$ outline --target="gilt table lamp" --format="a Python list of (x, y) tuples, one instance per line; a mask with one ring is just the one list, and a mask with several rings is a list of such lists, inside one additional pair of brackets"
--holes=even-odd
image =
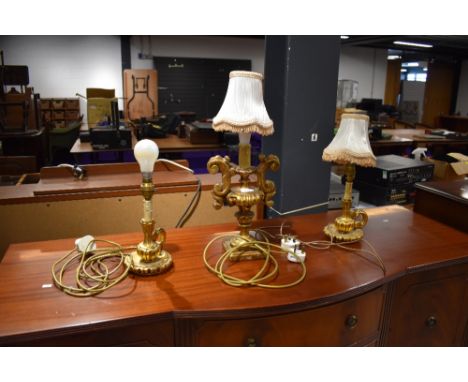
[[(265, 179), (265, 172), (269, 169), (276, 171), (279, 167), (279, 158), (274, 155), (259, 155), (259, 164), (256, 168), (251, 166), (250, 140), (251, 133), (255, 132), (264, 136), (272, 134), (274, 130), (272, 122), (265, 107), (263, 97), (262, 74), (248, 71), (231, 71), (229, 78), (228, 89), (222, 106), (218, 113), (213, 120), (213, 129), (217, 131), (231, 131), (239, 134), (239, 164), (232, 163), (229, 157), (213, 156), (208, 162), (207, 166), (210, 173), (222, 172), (222, 183), (216, 184), (213, 189), (214, 207), (219, 210), (225, 203), (230, 206), (237, 206), (238, 210), (235, 215), (238, 220), (240, 229), (239, 236), (224, 243), (225, 249), (238, 247), (242, 243), (242, 251), (233, 252), (231, 259), (242, 258), (242, 254), (248, 252), (247, 258), (255, 258), (257, 252), (251, 248), (248, 250), (245, 242), (254, 241), (250, 232), (252, 221), (254, 214), (250, 209), (255, 205), (262, 202), (269, 206), (273, 204), (272, 198), (276, 192), (274, 182)], [(231, 178), (239, 174), (241, 183), (239, 187), (231, 187)], [(254, 175), (257, 179), (250, 179)]]
[(338, 130), (332, 142), (324, 149), (322, 159), (326, 161), (345, 165), (345, 170), (346, 182), (342, 205), (342, 215), (335, 219), (334, 223), (327, 225), (324, 229), (325, 234), (335, 241), (354, 241), (362, 239), (364, 234), (362, 229), (367, 223), (367, 214), (362, 210), (351, 210), (352, 198), (352, 186), (355, 175), (355, 165), (367, 167), (375, 167), (376, 163), (376, 159), (373, 153), (370, 145), (368, 133), (369, 117), (359, 110), (355, 109), (345, 109), (345, 113), (341, 117), (341, 122)]

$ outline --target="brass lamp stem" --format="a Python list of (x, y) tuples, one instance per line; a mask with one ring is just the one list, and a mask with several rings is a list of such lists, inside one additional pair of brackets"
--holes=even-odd
[(239, 144), (239, 167), (245, 169), (249, 168), (251, 165), (251, 145), (249, 144)]
[(349, 163), (345, 165), (345, 170), (346, 180), (344, 193), (342, 202), (343, 216), (348, 217), (346, 218), (351, 218), (352, 196), (352, 187), (355, 176), (355, 165)]

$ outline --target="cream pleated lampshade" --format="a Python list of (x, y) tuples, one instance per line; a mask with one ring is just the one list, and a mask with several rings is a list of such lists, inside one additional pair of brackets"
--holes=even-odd
[(369, 116), (361, 114), (348, 114), (346, 113), (341, 115), (341, 121), (340, 126), (332, 142), (324, 149), (322, 159), (325, 161), (334, 162), (343, 164), (348, 163), (352, 163), (366, 167), (375, 167), (376, 163), (376, 159), (372, 151), (369, 140), (368, 132)]
[(256, 132), (262, 135), (270, 135), (274, 132), (273, 124), (264, 105), (262, 83), (263, 77), (260, 73), (245, 71), (231, 71), (230, 78), (227, 91), (224, 102), (218, 113), (213, 119), (213, 128), (218, 131), (230, 131), (240, 133), (249, 133)]

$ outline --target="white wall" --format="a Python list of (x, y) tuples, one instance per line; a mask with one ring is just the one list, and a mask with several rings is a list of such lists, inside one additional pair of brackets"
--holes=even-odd
[(464, 60), (462, 64), (459, 85), (457, 101), (456, 112), (460, 112), (462, 116), (468, 116), (468, 60)]
[(379, 49), (356, 47), (342, 47), (340, 52), (339, 79), (345, 79), (354, 80), (359, 82), (358, 89), (358, 100), (365, 98), (379, 98), (383, 100), (385, 91), (386, 74), (387, 66), (387, 51), (383, 49)]
[[(42, 98), (55, 97), (75, 97), (76, 92), (85, 95), (87, 87), (110, 88), (116, 89), (116, 96), (122, 96), (122, 74), (120, 36), (1, 36), (0, 41), (0, 49), (4, 49), (5, 63), (13, 65), (27, 65), (29, 69), (30, 83)], [(81, 113), (86, 114), (86, 102), (81, 100)]]
[(138, 59), (138, 53), (142, 53), (152, 56), (174, 57), (207, 58), (236, 59), (247, 59), (252, 61), (252, 70), (263, 73), (264, 71), (264, 49), (265, 41), (261, 39), (238, 38), (232, 37), (198, 36), (132, 36), (131, 41), (131, 52), (132, 68), (139, 69), (144, 69), (153, 68), (153, 63), (152, 59)]

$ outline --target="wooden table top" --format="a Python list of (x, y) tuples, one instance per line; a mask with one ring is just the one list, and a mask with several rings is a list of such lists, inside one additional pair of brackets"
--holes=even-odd
[[(164, 153), (175, 152), (199, 151), (214, 150), (218, 150), (224, 147), (222, 144), (192, 144), (187, 138), (179, 138), (177, 135), (169, 134), (164, 138), (152, 139), (159, 147), (160, 152)], [(79, 138), (75, 142), (70, 151), (71, 154), (80, 154), (106, 152), (132, 151), (137, 141), (136, 137), (132, 133), (132, 148), (121, 148), (102, 150), (94, 150), (92, 147), (90, 142), (81, 142)]]
[(452, 139), (448, 139), (443, 137), (428, 137), (425, 129), (381, 129), (384, 134), (390, 135), (390, 139), (383, 139), (379, 140), (371, 141), (371, 146), (402, 145), (411, 145), (416, 143), (437, 144), (464, 145), (468, 145), (468, 141)]
[[(465, 205), (468, 205), (468, 179), (462, 179), (458, 180), (450, 180), (434, 181), (418, 183), (414, 184), (416, 188), (450, 199)], [(468, 227), (468, 217), (466, 217), (466, 223)]]
[[(398, 206), (387, 206), (367, 210), (370, 220), (365, 229), (365, 238), (371, 242), (383, 260), (387, 269), (386, 276), (370, 257), (362, 256), (337, 248), (326, 250), (307, 249), (307, 275), (304, 281), (295, 287), (273, 290), (255, 287), (239, 288), (227, 286), (205, 268), (201, 257), (204, 247), (215, 234), (235, 230), (233, 224), (167, 230), (167, 243), (165, 247), (173, 256), (175, 267), (166, 274), (150, 277), (129, 277), (120, 284), (96, 297), (86, 298), (70, 297), (51, 285), (51, 264), (74, 247), (74, 239), (16, 244), (10, 246), (0, 266), (0, 343), (19, 338), (26, 340), (47, 335), (62, 334), (84, 330), (90, 325), (117, 326), (123, 322), (148, 319), (170, 315), (178, 317), (193, 317), (206, 315), (223, 317), (242, 317), (248, 313), (249, 317), (283, 309), (298, 310), (333, 302), (370, 290), (404, 273), (439, 265), (443, 262), (455, 263), (468, 262), (468, 235)], [(292, 225), (291, 230), (303, 240), (325, 239), (322, 229), (340, 213), (335, 211), (326, 213), (255, 222), (255, 226), (277, 225), (284, 220)], [(281, 256), (278, 283), (295, 280), (300, 274), (300, 266), (288, 262)], [(124, 245), (135, 244), (143, 239), (140, 232), (106, 237)], [(242, 262), (239, 272), (244, 277), (254, 271), (255, 262)]]

